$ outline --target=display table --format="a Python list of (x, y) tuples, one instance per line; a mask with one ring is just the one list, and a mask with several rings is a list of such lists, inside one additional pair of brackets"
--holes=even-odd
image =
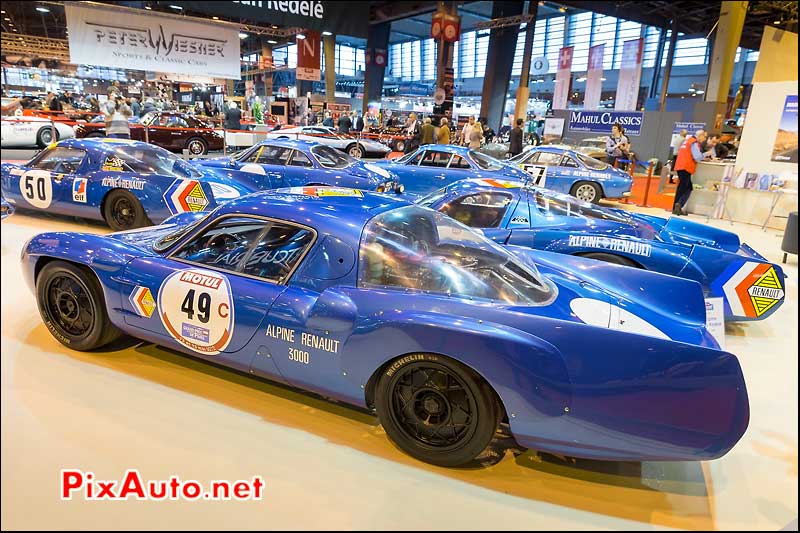
[(789, 212), (797, 210), (797, 189), (791, 188), (774, 191), (737, 188), (733, 186), (735, 169), (734, 162), (704, 161), (698, 163), (696, 171), (692, 179), (695, 189), (686, 205), (687, 212), (713, 218), (720, 218), (767, 227), (783, 229)]

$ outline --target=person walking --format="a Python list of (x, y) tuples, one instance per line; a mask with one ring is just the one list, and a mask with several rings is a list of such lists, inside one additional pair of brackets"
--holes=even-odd
[(422, 134), (422, 138), (421, 143), (424, 145), (429, 144), (433, 144), (434, 142), (435, 127), (432, 124), (430, 117), (426, 117), (423, 121), (423, 124), (421, 132)]
[(417, 119), (417, 114), (412, 112), (409, 117), (405, 131), (405, 133), (408, 138), (405, 149), (405, 153), (410, 153), (420, 146), (422, 138), (421, 127)]
[(325, 112), (325, 117), (323, 121), (323, 125), (327, 127), (334, 127), (334, 124), (332, 116), (330, 112)]
[(114, 112), (110, 118), (109, 125), (106, 130), (107, 136), (111, 138), (130, 139), (130, 128), (128, 120), (133, 114), (130, 107), (126, 104), (124, 99), (120, 96), (115, 97), (115, 107)]
[(680, 147), (677, 154), (675, 166), (679, 180), (675, 196), (672, 213), (676, 215), (686, 215), (687, 213), (685, 206), (688, 201), (693, 189), (692, 176), (696, 171), (697, 163), (705, 159), (706, 155), (702, 152), (701, 147), (707, 138), (707, 133), (701, 129), (697, 131), (695, 136), (688, 135), (684, 142)]
[(141, 116), (145, 115), (151, 112), (157, 111), (157, 106), (156, 108), (155, 102), (153, 98), (146, 98), (141, 110)]
[(365, 124), (363, 114), (358, 114), (355, 121), (355, 128), (358, 132), (362, 132), (364, 130)]
[(622, 127), (619, 123), (615, 123), (612, 127), (612, 131), (606, 142), (606, 148), (607, 162), (614, 167), (615, 163), (619, 166), (618, 160), (627, 160), (629, 155), (629, 139), (624, 135), (624, 131)]
[(339, 132), (343, 134), (349, 134), (350, 130), (352, 127), (352, 122), (350, 118), (347, 113), (342, 113), (338, 121)]
[(483, 140), (483, 128), (480, 122), (476, 121), (471, 129), (469, 134), (468, 147), (471, 149), (479, 149), (481, 145), (481, 141)]
[(241, 130), (241, 111), (237, 105), (235, 101), (230, 101), (226, 110), (224, 120), (225, 129), (230, 130)]
[(471, 135), (475, 127), (475, 116), (470, 116), (467, 122), (462, 129), (460, 139), (460, 144), (465, 146), (470, 143)]
[(523, 138), (523, 133), (522, 126), (525, 121), (521, 118), (516, 119), (516, 125), (509, 133), (509, 152), (511, 157), (514, 157), (522, 152)]
[(142, 108), (136, 97), (131, 97), (130, 100), (130, 105), (131, 111), (133, 114), (133, 116), (137, 116), (137, 117), (141, 115), (141, 110)]
[(439, 144), (450, 145), (450, 131), (447, 118), (442, 118), (440, 122), (440, 126), (437, 134), (437, 138), (436, 142)]

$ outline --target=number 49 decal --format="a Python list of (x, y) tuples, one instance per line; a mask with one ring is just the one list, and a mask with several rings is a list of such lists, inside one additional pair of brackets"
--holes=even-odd
[(234, 326), (234, 311), (230, 287), (226, 277), (215, 272), (197, 269), (190, 269), (174, 272), (161, 285), (158, 296), (158, 309), (162, 323), (169, 334), (177, 341), (192, 350), (207, 355), (216, 355), (225, 349), (230, 341)]

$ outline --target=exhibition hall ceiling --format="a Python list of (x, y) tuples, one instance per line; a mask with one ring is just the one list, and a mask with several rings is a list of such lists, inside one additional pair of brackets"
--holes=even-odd
[[(650, 25), (668, 27), (672, 18), (676, 19), (679, 31), (689, 36), (707, 36), (714, 30), (719, 14), (721, 1), (681, 0), (676, 1), (656, 0), (641, 1), (625, 0), (613, 2), (564, 0), (560, 2), (539, 2), (538, 13), (539, 18), (589, 11), (618, 17)], [(4, 2), (1, 24), (3, 32), (62, 39), (67, 38), (63, 2), (43, 1), (39, 2)], [(392, 22), (391, 42), (429, 38), (431, 13), (436, 9), (438, 1), (372, 1), (369, 7), (369, 23)], [(751, 1), (740, 45), (745, 48), (758, 49), (764, 25), (797, 32), (797, 1)], [(258, 24), (262, 22), (194, 10), (199, 3), (188, 2), (183, 9), (176, 9), (176, 2), (154, 2), (124, 2), (120, 4), (135, 7), (140, 4), (154, 11), (210, 17), (219, 15), (221, 19), (237, 22)], [(470, 31), (479, 23), (491, 19), (492, 2), (487, 1), (458, 2), (458, 11), (462, 18), (462, 31)], [(256, 48), (258, 40), (252, 37), (253, 43), (243, 42), (244, 48), (249, 44)], [(357, 46), (360, 42), (351, 42)]]

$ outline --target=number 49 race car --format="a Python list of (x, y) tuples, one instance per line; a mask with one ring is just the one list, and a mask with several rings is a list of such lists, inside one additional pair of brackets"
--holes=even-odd
[(768, 317), (782, 305), (785, 296), (784, 275), (779, 265), (771, 263), (746, 244), (741, 243), (736, 234), (717, 228), (673, 217), (668, 219), (595, 205), (572, 197), (536, 187), (528, 187), (520, 180), (461, 180), (420, 200), (420, 204), (440, 211), (471, 227), (480, 229), (487, 236), (499, 243), (580, 256), (663, 273), (698, 281), (709, 297), (723, 297), (726, 319), (736, 321), (762, 320)]
[(749, 422), (749, 402), (738, 358), (721, 350), (706, 328), (702, 290), (696, 282), (574, 257), (500, 246), (447, 216), (391, 196), (346, 189), (307, 187), (257, 193), (225, 203), (207, 216), (185, 213), (152, 228), (103, 236), (63, 232), (43, 233), (31, 239), (21, 255), (25, 280), (36, 295), (43, 322), (56, 339), (75, 350), (97, 350), (123, 333), (191, 354), (199, 358), (375, 410), (389, 437), (403, 450), (421, 460), (446, 467), (468, 463), (483, 452), (502, 422), (521, 445), (558, 454), (607, 460), (703, 460), (721, 457), (741, 438)]

